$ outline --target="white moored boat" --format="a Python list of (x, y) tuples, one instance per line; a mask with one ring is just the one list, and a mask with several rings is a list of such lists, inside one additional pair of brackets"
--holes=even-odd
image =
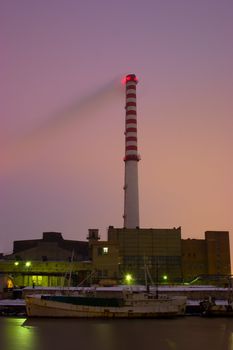
[(167, 296), (157, 298), (156, 294), (144, 292), (135, 292), (127, 290), (122, 290), (122, 295), (117, 297), (113, 296), (105, 297), (98, 296), (96, 291), (82, 293), (75, 295), (29, 295), (25, 297), (27, 314), (30, 317), (62, 317), (107, 318), (148, 318), (171, 317), (182, 315), (184, 315), (186, 303), (186, 297), (171, 298), (165, 297)]

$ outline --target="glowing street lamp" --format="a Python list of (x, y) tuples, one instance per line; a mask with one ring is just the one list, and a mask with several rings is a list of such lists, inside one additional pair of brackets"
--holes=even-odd
[(31, 262), (29, 261), (28, 260), (25, 264), (26, 267), (30, 267), (31, 266)]
[(168, 280), (168, 276), (167, 275), (163, 275), (163, 280), (164, 282)]
[(132, 275), (130, 274), (126, 274), (125, 279), (127, 284), (131, 284), (133, 280)]
[(18, 266), (19, 264), (18, 260), (17, 262), (16, 260), (14, 263), (15, 266)]

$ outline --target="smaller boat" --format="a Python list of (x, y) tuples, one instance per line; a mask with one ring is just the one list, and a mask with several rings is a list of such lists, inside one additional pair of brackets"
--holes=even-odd
[(207, 299), (206, 299), (200, 302), (200, 311), (202, 316), (213, 317), (233, 317), (233, 302), (232, 300), (216, 301), (214, 297)]
[(147, 292), (136, 292), (126, 289), (122, 289), (120, 295), (114, 296), (109, 290), (104, 297), (98, 294), (98, 290), (87, 290), (76, 295), (29, 295), (25, 298), (27, 314), (30, 317), (65, 317), (88, 318), (167, 318), (185, 315), (186, 297), (177, 297), (170, 298), (166, 296), (160, 297), (153, 293)]

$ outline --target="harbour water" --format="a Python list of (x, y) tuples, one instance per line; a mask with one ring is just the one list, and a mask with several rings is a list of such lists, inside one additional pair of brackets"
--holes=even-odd
[(161, 319), (147, 320), (99, 320), (95, 319), (91, 320), (53, 319), (33, 319), (6, 317), (0, 318), (0, 350), (74, 350), (78, 349), (83, 350), (142, 350), (146, 349), (167, 350), (233, 350), (233, 318), (205, 318), (192, 316), (182, 318), (166, 320)]

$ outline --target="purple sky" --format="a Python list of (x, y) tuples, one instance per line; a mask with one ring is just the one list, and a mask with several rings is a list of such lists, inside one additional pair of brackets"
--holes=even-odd
[(139, 165), (140, 205), (140, 227), (162, 228), (182, 226), (182, 238), (204, 238), (204, 230), (228, 230), (233, 233), (233, 169), (232, 160), (233, 138), (233, 4), (232, 0), (137, 0), (127, 1), (95, 0), (2, 0), (0, 4), (0, 79), (1, 83), (0, 176), (0, 252), (11, 252), (13, 240), (21, 239), (40, 238), (43, 231), (57, 230), (63, 233), (65, 239), (85, 239), (89, 228), (100, 228), (102, 238), (106, 239), (106, 228), (110, 225), (122, 228), (124, 165), (124, 90), (120, 83), (121, 77), (128, 73), (136, 73), (139, 79), (138, 90), (138, 124), (139, 150), (142, 159)]

